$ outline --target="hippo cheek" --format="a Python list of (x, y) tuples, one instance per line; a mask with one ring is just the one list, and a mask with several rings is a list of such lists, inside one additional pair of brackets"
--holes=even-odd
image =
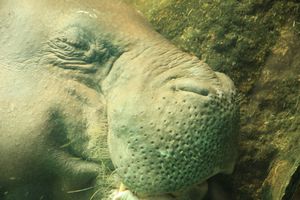
[(207, 89), (199, 88), (195, 87), (191, 84), (181, 84), (176, 87), (180, 90), (161, 90), (137, 93), (128, 91), (125, 99), (121, 97), (108, 107), (109, 127), (108, 143), (112, 160), (123, 183), (131, 190), (144, 195), (149, 195), (167, 193), (182, 190), (194, 184), (199, 183), (220, 172), (230, 172), (234, 163), (236, 153), (234, 147), (236, 146), (235, 133), (236, 128), (233, 122), (237, 119), (236, 112), (231, 94), (227, 94), (217, 91), (212, 92)]

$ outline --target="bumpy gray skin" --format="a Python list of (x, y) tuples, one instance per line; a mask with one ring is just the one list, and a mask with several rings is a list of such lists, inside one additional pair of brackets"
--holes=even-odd
[(194, 57), (182, 52), (154, 31), (140, 15), (119, 1), (94, 0), (50, 0), (0, 0), (0, 198), (5, 200), (48, 199), (62, 200), (75, 199), (80, 200), (103, 199), (104, 183), (104, 169), (111, 159), (119, 179), (130, 190), (138, 196), (155, 196), (182, 190), (201, 182), (218, 173), (228, 173), (232, 171), (236, 154), (236, 134), (238, 118), (234, 97), (235, 91), (232, 81), (223, 74), (214, 72), (204, 63)]

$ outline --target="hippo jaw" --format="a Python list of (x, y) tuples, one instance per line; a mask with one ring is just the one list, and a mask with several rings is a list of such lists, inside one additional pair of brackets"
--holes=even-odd
[[(108, 144), (112, 161), (121, 180), (130, 190), (140, 195), (156, 195), (184, 190), (195, 184), (200, 183), (218, 173), (228, 173), (232, 171), (236, 155), (236, 135), (237, 109), (234, 98), (235, 93), (233, 84), (225, 75), (213, 72), (207, 65), (194, 58), (175, 49), (170, 45), (166, 44), (167, 49), (152, 47), (135, 57), (133, 53), (126, 53), (116, 62), (111, 74), (119, 73), (118, 78), (111, 84), (109, 75), (104, 85), (110, 88), (107, 93), (108, 135)], [(128, 71), (120, 73), (118, 66), (126, 67)], [(161, 61), (165, 66), (155, 61)]]

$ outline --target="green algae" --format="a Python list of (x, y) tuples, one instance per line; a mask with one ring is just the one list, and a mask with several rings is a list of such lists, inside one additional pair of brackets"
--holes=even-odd
[(233, 78), (242, 91), (249, 91), (254, 83), (248, 80), (255, 78), (257, 72), (269, 53), (270, 48), (274, 43), (279, 35), (278, 29), (286, 23), (292, 23), (296, 31), (300, 34), (300, 23), (299, 18), (300, 8), (298, 3), (291, 1), (256, 0), (238, 1), (231, 0), (227, 1), (215, 0), (211, 1), (207, 0), (172, 0), (158, 1), (128, 0), (135, 4), (145, 15), (153, 25), (155, 29), (184, 50), (193, 54), (204, 60), (215, 70), (224, 72)]

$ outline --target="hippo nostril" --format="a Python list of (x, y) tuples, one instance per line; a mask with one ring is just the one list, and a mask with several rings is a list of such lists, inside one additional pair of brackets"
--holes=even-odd
[(210, 92), (208, 88), (208, 87), (205, 86), (205, 84), (201, 84), (195, 81), (187, 80), (181, 80), (183, 81), (176, 82), (171, 88), (176, 91), (181, 91), (190, 92), (198, 94), (202, 96), (208, 96)]
[(208, 96), (209, 92), (209, 90), (205, 88), (201, 88), (187, 87), (183, 87), (178, 90), (180, 90), (184, 91), (191, 92), (204, 96)]

